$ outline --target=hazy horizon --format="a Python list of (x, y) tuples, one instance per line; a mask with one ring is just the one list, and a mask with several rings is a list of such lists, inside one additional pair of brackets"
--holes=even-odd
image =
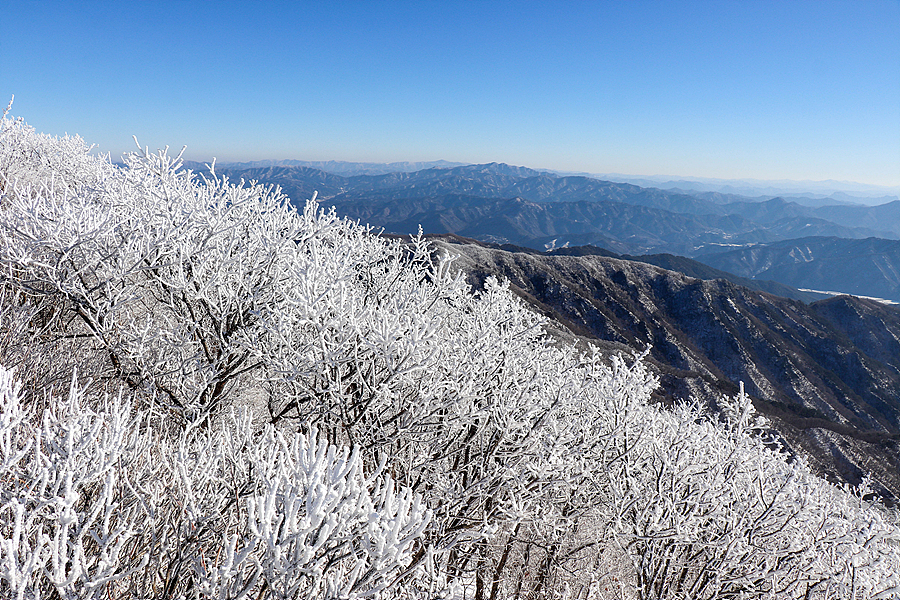
[(77, 134), (115, 158), (134, 148), (131, 135), (150, 148), (187, 146), (185, 159), (239, 162), (284, 158), (387, 163), (424, 159), (476, 164), (497, 161), (545, 170), (654, 177), (661, 173), (687, 179), (837, 181), (900, 188), (900, 3), (894, 0), (721, 3), (712, 1), (601, 3), (523, 3), (319, 2), (259, 4), (181, 2), (176, 5), (98, 1), (48, 4), (23, 0), (5, 13), (0, 44), (5, 60), (0, 72), (0, 103), (15, 95), (12, 113), (48, 135)]
[[(851, 196), (858, 194), (859, 199), (874, 199), (889, 195), (900, 200), (900, 186), (880, 186), (851, 181), (823, 180), (765, 180), (749, 178), (729, 179), (698, 177), (687, 175), (655, 174), (591, 173), (580, 171), (563, 171), (543, 168), (539, 166), (509, 164), (513, 167), (524, 167), (535, 171), (551, 173), (561, 176), (583, 176), (595, 178), (610, 178), (627, 182), (643, 180), (660, 183), (693, 183), (724, 187), (738, 184), (750, 187), (781, 187), (786, 194), (805, 193), (811, 196), (826, 196), (842, 192)], [(372, 167), (397, 165), (403, 167), (411, 165), (431, 165), (435, 163), (445, 163), (452, 166), (467, 166), (497, 163), (510, 164), (500, 160), (483, 163), (465, 163), (441, 159), (431, 160), (405, 160), (389, 162), (329, 160), (308, 160), (292, 158), (269, 159), (249, 161), (221, 161), (216, 158), (216, 166), (246, 168), (289, 165), (293, 163), (304, 164), (366, 165)], [(211, 164), (212, 158), (201, 160), (187, 159), (192, 163)]]

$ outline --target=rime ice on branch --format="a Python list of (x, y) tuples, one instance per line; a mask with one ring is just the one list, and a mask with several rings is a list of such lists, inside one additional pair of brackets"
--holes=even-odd
[[(0, 368), (0, 593), (16, 597), (333, 597), (576, 597), (694, 598), (893, 597), (900, 593), (900, 536), (895, 515), (865, 501), (865, 491), (835, 488), (761, 443), (748, 397), (727, 400), (724, 421), (689, 403), (670, 411), (648, 404), (656, 382), (640, 361), (556, 347), (543, 336), (542, 322), (494, 278), (477, 294), (418, 236), (407, 242), (383, 238), (310, 202), (298, 213), (278, 190), (185, 171), (167, 152), (131, 154), (122, 168), (91, 154), (80, 139), (40, 136), (21, 122), (3, 118), (0, 133), (0, 356), (20, 377)], [(255, 425), (242, 409), (251, 402), (266, 410)]]

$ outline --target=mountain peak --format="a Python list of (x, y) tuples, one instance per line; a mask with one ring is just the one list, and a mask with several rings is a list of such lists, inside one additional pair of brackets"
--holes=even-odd
[(491, 162), (492, 163), (477, 164), (460, 167), (460, 171), (488, 173), (514, 177), (525, 178), (540, 176), (551, 176), (556, 178), (556, 175), (545, 171), (539, 171), (526, 167), (510, 165), (505, 163)]

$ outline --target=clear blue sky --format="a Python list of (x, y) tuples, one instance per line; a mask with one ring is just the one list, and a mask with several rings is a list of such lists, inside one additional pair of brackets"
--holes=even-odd
[(61, 2), (17, 0), (6, 5), (0, 22), (0, 97), (16, 96), (13, 112), (45, 134), (77, 134), (116, 157), (133, 148), (132, 133), (151, 148), (187, 145), (187, 159), (228, 161), (273, 158), (362, 161), (445, 160), (465, 162), (501, 162), (550, 169), (728, 178), (843, 180), (900, 186), (900, 0), (806, 1), (693, 1), (503, 2), (471, 1), (271, 2)]

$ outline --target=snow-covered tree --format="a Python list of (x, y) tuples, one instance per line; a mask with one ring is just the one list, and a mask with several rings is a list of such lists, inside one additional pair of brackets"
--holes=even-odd
[[(166, 402), (188, 421), (200, 418), (219, 405), (242, 375), (257, 368), (244, 342), (253, 335), (257, 312), (264, 306), (285, 301), (279, 286), (298, 251), (295, 242), (310, 222), (297, 216), (284, 197), (267, 188), (233, 186), (213, 176), (200, 185), (189, 172), (178, 171), (179, 161), (160, 154), (137, 153), (127, 157), (128, 166), (119, 170), (69, 137), (54, 154), (40, 147), (48, 141), (42, 136), (22, 134), (23, 126), (7, 125), (2, 132), (5, 146), (11, 145), (20, 152), (4, 152), (1, 170), (5, 188), (2, 232), (4, 249), (2, 259), (10, 281), (32, 296), (52, 298), (59, 309), (75, 320), (66, 322), (68, 336), (88, 336), (108, 359), (110, 375), (136, 389), (149, 387), (166, 398)], [(26, 177), (19, 156), (49, 156), (61, 163), (40, 169)], [(90, 177), (78, 179), (80, 171), (89, 171)]]
[(350, 598), (381, 597), (391, 585), (401, 590), (411, 578), (404, 577), (432, 515), (419, 496), (380, 473), (365, 475), (360, 453), (330, 446), (317, 432), (288, 434), (270, 427), (255, 433), (248, 418), (236, 418), (220, 429), (192, 428), (172, 437), (160, 433), (150, 413), (134, 413), (118, 396), (89, 404), (77, 383), (40, 413), (23, 406), (13, 372), (0, 368), (0, 514), (0, 590), (6, 597), (35, 598), (54, 590), (63, 598), (106, 598), (111, 597), (158, 598)]
[[(814, 476), (801, 458), (790, 459), (759, 434), (764, 423), (754, 417), (751, 400), (741, 392), (735, 399), (722, 398), (726, 419), (721, 422), (695, 405), (681, 405), (673, 412), (644, 407), (644, 423), (634, 431), (621, 430), (623, 440), (630, 437), (635, 451), (611, 473), (608, 500), (613, 503), (613, 536), (633, 560), (639, 598), (722, 598), (867, 597), (897, 593), (900, 577), (896, 515), (889, 516), (860, 500), (865, 490), (855, 493), (835, 487)], [(866, 577), (860, 578), (854, 567), (865, 564)]]
[(900, 589), (897, 515), (864, 501), (865, 491), (833, 487), (763, 442), (748, 398), (724, 399), (722, 420), (689, 403), (670, 411), (650, 404), (656, 381), (641, 361), (553, 345), (542, 332), (542, 320), (492, 278), (479, 292), (468, 289), (449, 256), (435, 254), (422, 237), (387, 239), (319, 208), (314, 199), (298, 212), (277, 189), (182, 170), (177, 156), (140, 150), (118, 168), (76, 139), (41, 136), (20, 121), (0, 121), (0, 358), (16, 368), (22, 385), (0, 368), (0, 587), (10, 595), (238, 598), (243, 597), (576, 597), (695, 598), (890, 597)]

